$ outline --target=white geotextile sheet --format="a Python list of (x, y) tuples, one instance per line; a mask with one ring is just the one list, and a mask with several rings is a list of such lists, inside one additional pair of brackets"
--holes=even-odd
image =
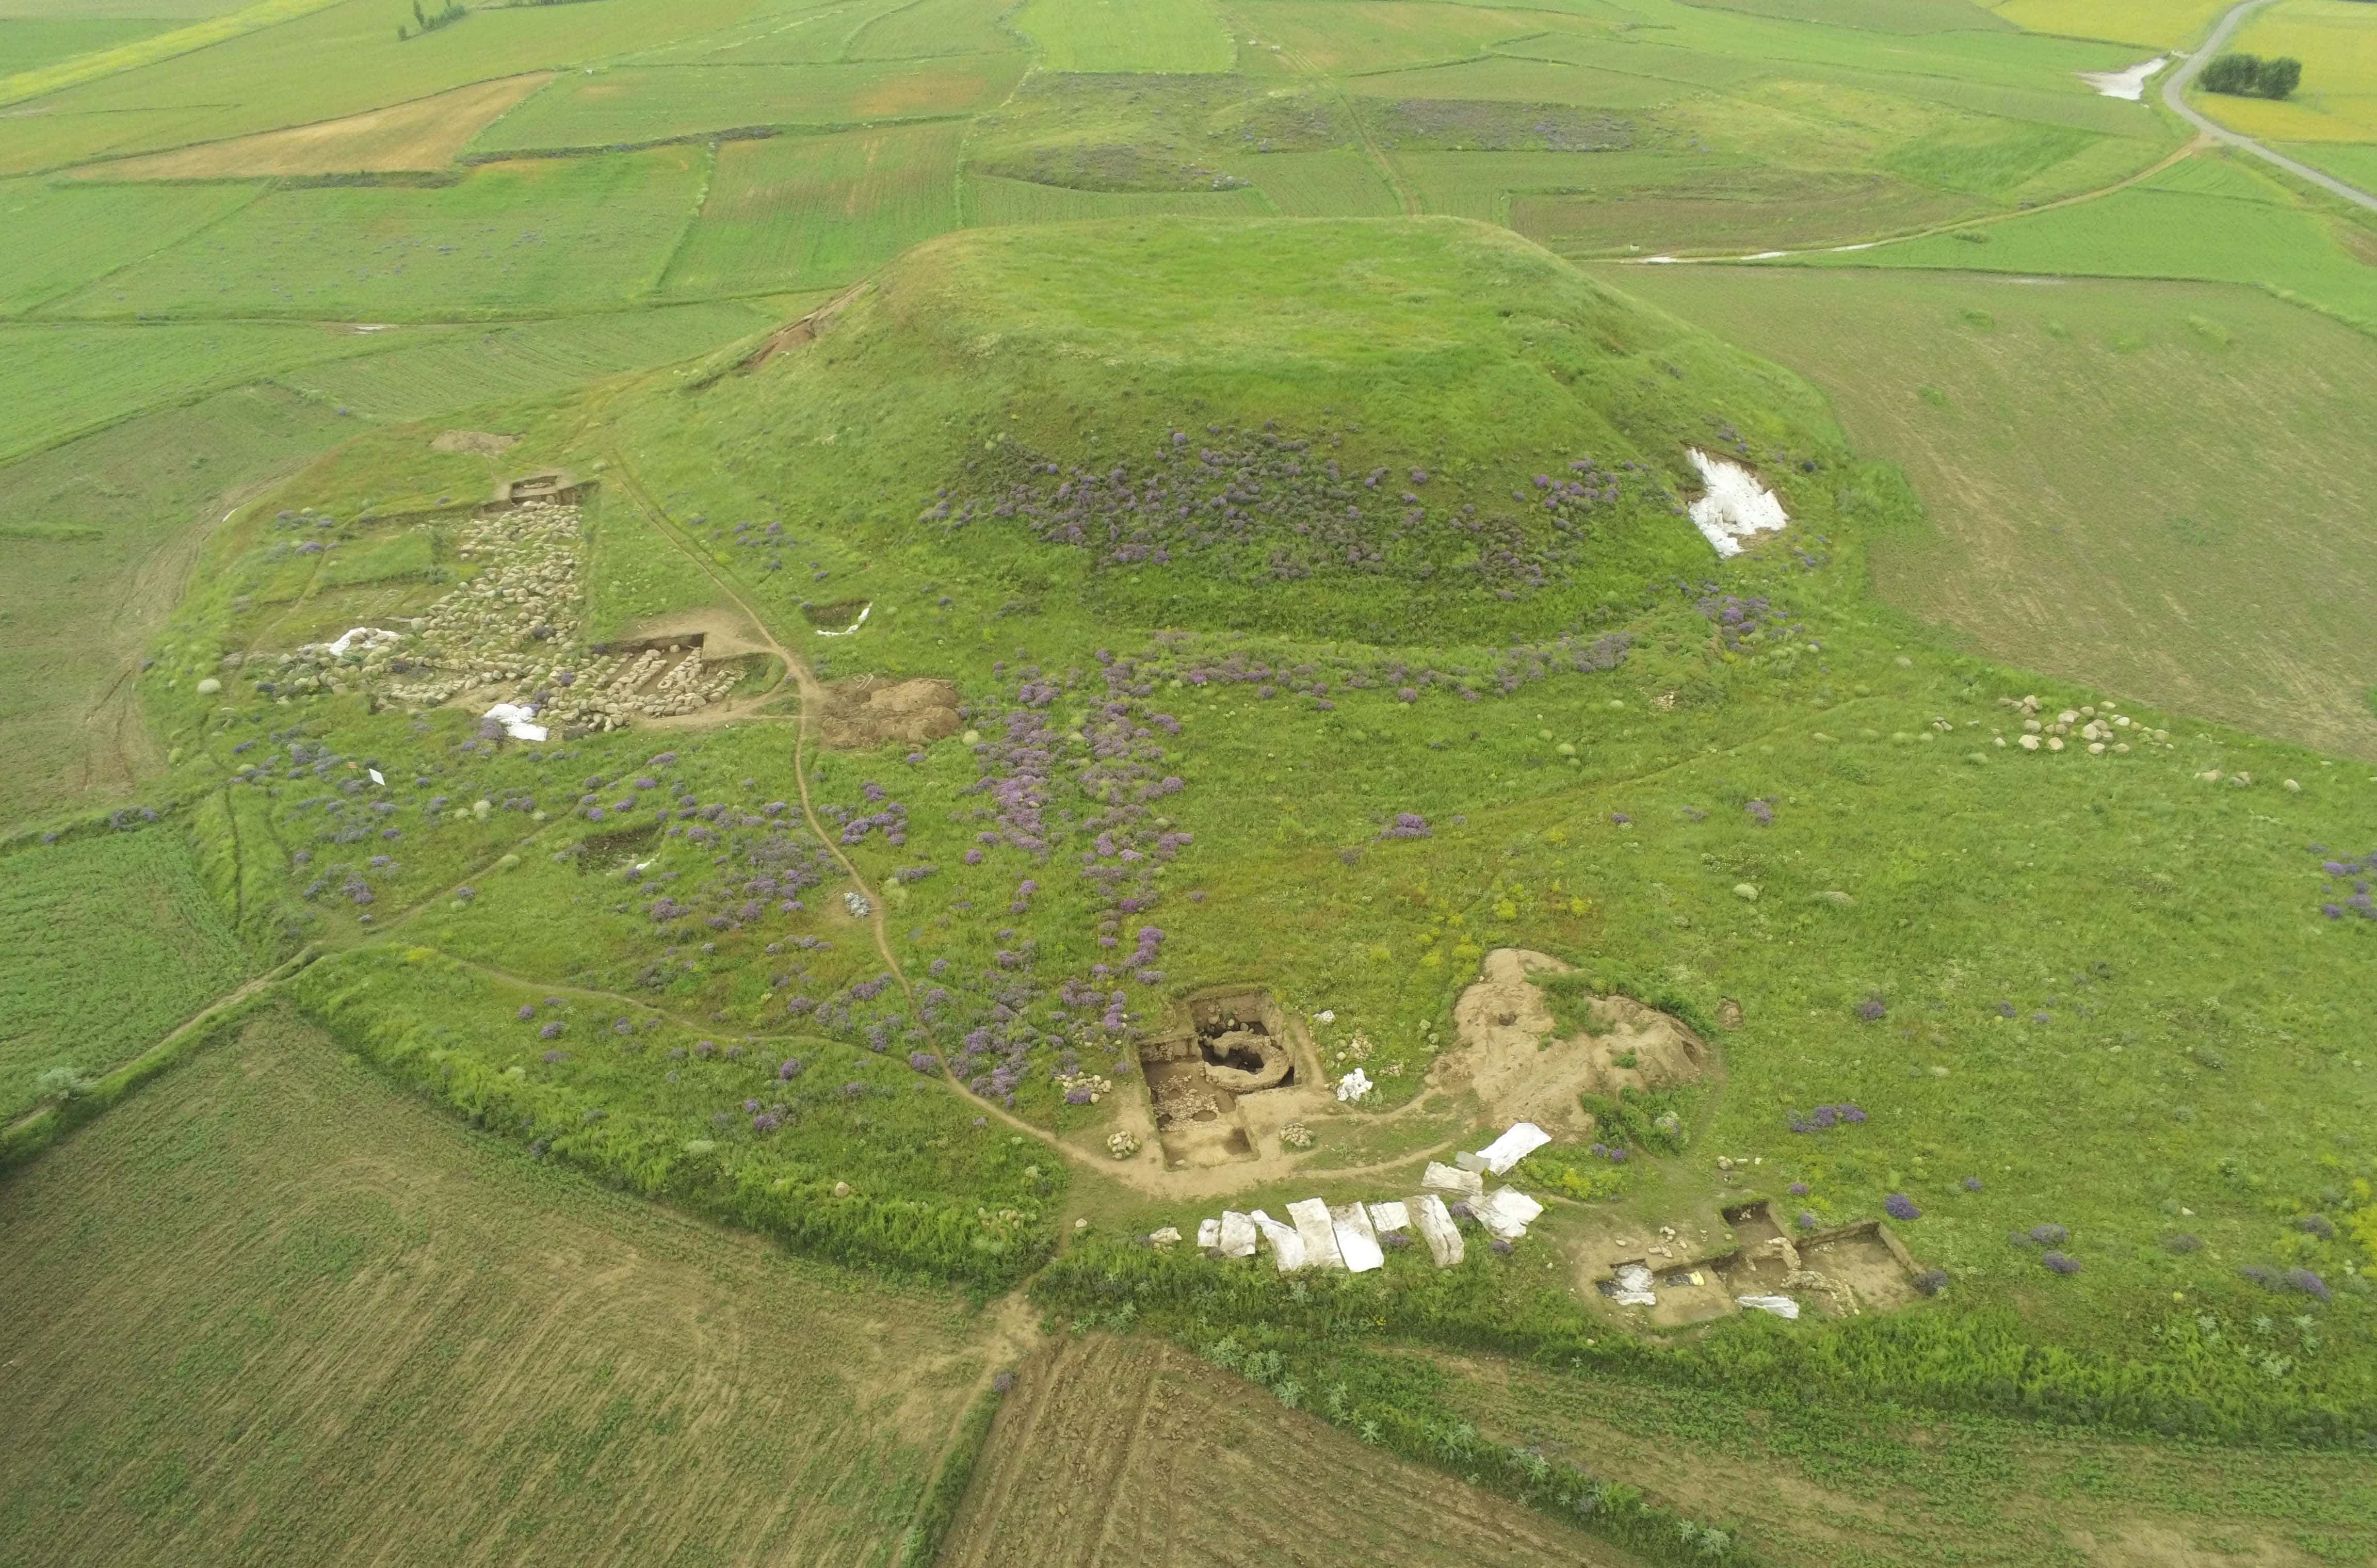
[(1297, 1227), (1272, 1219), (1264, 1211), (1258, 1209), (1248, 1216), (1263, 1239), (1271, 1243), (1279, 1273), (1296, 1272), (1306, 1266), (1307, 1260), (1304, 1243)]
[(1441, 1196), (1430, 1191), (1406, 1201), (1415, 1224), (1439, 1268), (1458, 1265), (1466, 1254), (1463, 1240)]
[(1472, 1213), (1490, 1234), (1501, 1240), (1514, 1241), (1525, 1235), (1527, 1227), (1544, 1211), (1541, 1203), (1515, 1189), (1505, 1187), (1471, 1203)]
[(1235, 1211), (1224, 1211), (1219, 1221), (1217, 1246), (1224, 1258), (1238, 1258), (1253, 1256), (1260, 1235), (1254, 1221), (1248, 1215)]
[(1220, 1244), (1221, 1222), (1218, 1218), (1200, 1219), (1197, 1234), (1197, 1244), (1200, 1250), (1214, 1249)]
[(1483, 1192), (1483, 1178), (1478, 1172), (1461, 1169), (1430, 1160), (1423, 1173), (1422, 1188), (1442, 1192), (1451, 1192), (1464, 1197), (1475, 1197)]
[(1477, 1152), (1486, 1170), (1496, 1176), (1504, 1175), (1529, 1154), (1551, 1142), (1550, 1135), (1532, 1122), (1522, 1121), (1514, 1124), (1485, 1148)]
[(1764, 1311), (1789, 1320), (1796, 1320), (1799, 1315), (1799, 1304), (1791, 1297), (1776, 1295), (1743, 1295), (1737, 1298), (1738, 1304), (1746, 1309)]
[(1287, 1211), (1304, 1242), (1307, 1264), (1326, 1269), (1344, 1267), (1344, 1261), (1338, 1248), (1333, 1221), (1329, 1205), (1324, 1199), (1312, 1198), (1289, 1203)]
[(1369, 1204), (1369, 1213), (1375, 1230), (1382, 1234), (1408, 1229), (1412, 1222), (1407, 1205), (1401, 1202), (1385, 1202)]
[(1383, 1251), (1372, 1227), (1368, 1211), (1363, 1203), (1355, 1202), (1331, 1206), (1330, 1213), (1338, 1250), (1346, 1268), (1356, 1274), (1375, 1270), (1383, 1266)]
[(545, 741), (549, 734), (548, 727), (533, 723), (533, 710), (516, 704), (499, 702), (489, 709), (484, 716), (499, 721), (511, 738), (538, 743)]
[(1610, 1299), (1621, 1305), (1651, 1306), (1655, 1304), (1655, 1296), (1652, 1288), (1654, 1275), (1646, 1266), (1636, 1263), (1619, 1266), (1615, 1273), (1616, 1288)]

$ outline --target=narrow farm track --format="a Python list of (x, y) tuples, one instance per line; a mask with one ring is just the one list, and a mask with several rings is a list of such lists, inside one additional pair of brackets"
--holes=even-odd
[(2186, 90), (2243, 23), (2248, 15), (2269, 0), (2243, 0), (2226, 13), (2210, 36), (2163, 84), (2162, 98), (2166, 106), (2196, 127), (2204, 137), (2256, 156), (2300, 180), (2364, 209), (2377, 212), (2377, 196), (2285, 155), (2247, 136), (2216, 123), (2185, 101)]

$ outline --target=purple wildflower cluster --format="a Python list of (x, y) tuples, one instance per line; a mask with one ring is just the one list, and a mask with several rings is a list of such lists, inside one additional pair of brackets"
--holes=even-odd
[(1430, 836), (1430, 828), (1425, 818), (1418, 813), (1402, 812), (1396, 814), (1392, 820), (1380, 833), (1380, 838), (1400, 839), (1421, 838)]
[(1480, 666), (1459, 663), (1416, 667), (1398, 658), (1357, 663), (1335, 656), (1322, 663), (1308, 657), (1270, 656), (1237, 646), (1224, 653), (1200, 654), (1198, 639), (1185, 634), (1159, 634), (1157, 651), (1141, 661), (1142, 669), (1158, 678), (1177, 679), (1192, 688), (1249, 685), (1258, 700), (1269, 701), (1284, 694), (1312, 699), (1310, 712), (1331, 712), (1348, 691), (1386, 691), (1400, 702), (1412, 705), (1431, 690), (1471, 702), (1491, 694), (1509, 696), (1556, 675), (1602, 673), (1617, 668), (1626, 659), (1631, 640), (1624, 632), (1588, 638), (1567, 632), (1545, 642), (1515, 643), (1496, 652), (1490, 664)]
[(1885, 1213), (1892, 1218), (1902, 1221), (1911, 1221), (1919, 1217), (1922, 1211), (1905, 1193), (1893, 1192), (1886, 1196), (1883, 1205)]
[(1628, 1156), (1627, 1149), (1622, 1145), (1615, 1145), (1595, 1142), (1590, 1145), (1589, 1152), (1592, 1155), (1619, 1164), (1626, 1163)]
[(2240, 1275), (2272, 1291), (2303, 1294), (2323, 1302), (2333, 1299), (2330, 1288), (2320, 1275), (2310, 1269), (2299, 1266), (2281, 1271), (2269, 1266), (2255, 1264), (2243, 1266), (2240, 1271)]
[[(2359, 858), (2333, 857), (2323, 845), (2309, 845), (2312, 854), (2322, 856), (2322, 871), (2330, 880), (2329, 899), (2322, 904), (2321, 914), (2329, 920), (2342, 920), (2348, 913), (2364, 919), (2377, 920), (2377, 897), (2372, 897), (2371, 880), (2377, 877), (2377, 849)], [(2347, 883), (2349, 893), (2341, 890)]]
[(1868, 1023), (1878, 1022), (1886, 1015), (1887, 1008), (1885, 1001), (1878, 995), (1870, 995), (1856, 1004), (1853, 1011), (1857, 1018)]
[(1104, 569), (1162, 568), (1189, 559), (1242, 584), (1300, 580), (1318, 575), (1376, 575), (1415, 583), (1444, 577), (1510, 600), (1566, 581), (1595, 535), (1601, 513), (1629, 498), (1676, 505), (1647, 470), (1629, 461), (1616, 472), (1585, 456), (1510, 489), (1511, 508), (1448, 496), (1432, 507), (1419, 494), (1431, 483), (1425, 470), (1412, 467), (1402, 483), (1384, 466), (1356, 474), (1315, 449), (1316, 437), (1280, 435), (1269, 425), (1260, 432), (1210, 425), (1201, 442), (1177, 429), (1141, 464), (1065, 465), (1019, 449), (994, 460), (1001, 469), (985, 492), (962, 501), (944, 487), (923, 510), (921, 520), (958, 530), (983, 523), (1021, 525), (1040, 542), (1086, 550)]
[(1736, 655), (1757, 651), (1752, 645), (1806, 633), (1807, 628), (1791, 615), (1762, 596), (1742, 597), (1718, 592), (1718, 584), (1707, 582), (1694, 607), (1713, 623), (1724, 650)]
[(896, 848), (906, 844), (907, 808), (898, 800), (889, 800), (882, 787), (870, 780), (861, 784), (862, 794), (868, 805), (878, 808), (871, 811), (855, 811), (846, 807), (828, 806), (819, 813), (841, 827), (840, 843), (845, 846), (858, 844), (878, 829), (883, 832), (886, 842)]
[(1868, 1119), (1867, 1113), (1852, 1102), (1835, 1105), (1819, 1105), (1803, 1119), (1797, 1111), (1786, 1111), (1786, 1123), (1791, 1132), (1803, 1134), (1831, 1130), (1836, 1126), (1863, 1124)]

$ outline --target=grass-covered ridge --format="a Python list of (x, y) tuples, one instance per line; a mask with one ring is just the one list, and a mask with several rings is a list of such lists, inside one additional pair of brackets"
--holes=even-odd
[[(692, 435), (755, 497), (832, 496), (842, 539), (937, 570), (1084, 595), (1103, 616), (1171, 627), (1277, 627), (1283, 612), (1266, 590), (1325, 579), (1330, 592), (1301, 594), (1292, 616), (1301, 633), (1360, 635), (1387, 619), (1409, 640), (1551, 634), (1697, 566), (1707, 551), (1677, 508), (1689, 444), (1721, 448), (1762, 465), (1811, 519), (1833, 508), (1824, 471), (1845, 458), (1808, 389), (1483, 225), (1457, 221), (1209, 222), (1157, 219), (1121, 226), (972, 233), (920, 248), (840, 312), (815, 348), (656, 400), (636, 414), (664, 469)], [(767, 585), (805, 595), (811, 584), (796, 575)]]

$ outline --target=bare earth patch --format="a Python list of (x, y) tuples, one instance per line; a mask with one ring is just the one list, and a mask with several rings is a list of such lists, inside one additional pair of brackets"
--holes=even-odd
[[(1595, 1024), (1607, 1032), (1560, 1037), (1545, 995), (1530, 975), (1566, 973), (1572, 967), (1538, 952), (1499, 948), (1485, 955), (1480, 979), (1463, 991), (1453, 1008), (1458, 1047), (1430, 1069), (1432, 1087), (1474, 1090), (1490, 1118), (1499, 1122), (1532, 1121), (1556, 1135), (1589, 1136), (1595, 1121), (1579, 1102), (1583, 1092), (1613, 1096), (1622, 1088), (1666, 1089), (1698, 1081), (1707, 1071), (1712, 1055), (1706, 1043), (1678, 1021), (1621, 996), (1595, 999)], [(1618, 1065), (1630, 1054), (1634, 1066)]]
[(517, 444), (520, 437), (477, 431), (449, 430), (438, 434), (431, 442), (432, 449), (441, 453), (496, 456)]
[(89, 166), (77, 174), (84, 179), (158, 180), (427, 171), (447, 168), (475, 136), (551, 78), (550, 73), (532, 73), (473, 84), (425, 98), (332, 120)]
[(924, 677), (894, 682), (869, 675), (830, 684), (826, 689), (826, 702), (821, 717), (821, 736), (827, 747), (843, 750), (871, 749), (895, 741), (921, 745), (956, 734), (961, 728), (957, 688), (948, 681)]

